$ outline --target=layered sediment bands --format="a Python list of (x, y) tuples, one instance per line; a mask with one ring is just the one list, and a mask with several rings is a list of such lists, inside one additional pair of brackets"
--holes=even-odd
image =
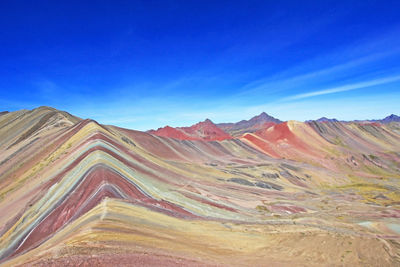
[(271, 265), (348, 265), (400, 265), (400, 235), (399, 231), (400, 201), (399, 187), (400, 171), (400, 138), (395, 121), (390, 124), (343, 123), (334, 121), (301, 123), (293, 121), (263, 125), (257, 120), (241, 124), (233, 129), (237, 132), (249, 127), (251, 131), (238, 138), (217, 138), (206, 122), (186, 131), (186, 135), (197, 138), (171, 138), (143, 132), (102, 125), (92, 120), (82, 120), (66, 113), (45, 106), (31, 111), (25, 110), (3, 114), (0, 118), (0, 264), (6, 266), (30, 265), (78, 265), (82, 264), (103, 265), (161, 265), (165, 266), (188, 265), (246, 265), (250, 266)]
[[(162, 265), (173, 266), (178, 262), (190, 262), (205, 265), (261, 265), (266, 262), (273, 262), (280, 265), (289, 265), (293, 263), (304, 265), (308, 263), (303, 254), (320, 261), (341, 262), (341, 255), (346, 255), (342, 263), (349, 263), (357, 262), (357, 257), (361, 257), (371, 265), (394, 265), (393, 251), (388, 252), (386, 243), (377, 238), (355, 236), (350, 233), (338, 233), (304, 225), (264, 225), (225, 223), (210, 221), (201, 221), (183, 220), (112, 199), (104, 201), (87, 213), (57, 233), (43, 245), (9, 261), (8, 264), (17, 264), (19, 260), (29, 264), (52, 262), (74, 262), (78, 264), (97, 260), (97, 264), (104, 265), (110, 261), (116, 264), (121, 264), (120, 258), (132, 257), (132, 264), (139, 265), (141, 261), (151, 256), (163, 259), (168, 258), (176, 260), (162, 262)], [(287, 253), (288, 248), (293, 249), (290, 258), (283, 258), (281, 253)], [(376, 258), (373, 252), (379, 253), (380, 257)], [(38, 256), (40, 251), (46, 251), (46, 253)], [(281, 232), (275, 232), (278, 226)], [(353, 251), (355, 255), (344, 251)], [(337, 247), (338, 242), (343, 245)], [(327, 254), (328, 249), (331, 253)]]
[(299, 122), (290, 121), (250, 134), (246, 134), (241, 138), (248, 143), (275, 158), (285, 158), (308, 163), (330, 169), (335, 171), (339, 169), (343, 170), (356, 169), (360, 172), (372, 172), (367, 168), (375, 168), (376, 162), (372, 163), (365, 155), (369, 155), (379, 161), (386, 166), (384, 172), (387, 171), (394, 174), (398, 173), (398, 168), (394, 166), (398, 161), (398, 157), (392, 155), (400, 150), (400, 134), (390, 130), (389, 126), (373, 123), (343, 123), (335, 121), (301, 123)]
[(80, 181), (60, 198), (50, 210), (50, 212), (45, 212), (43, 219), (39, 218), (34, 224), (34, 228), (30, 229), (27, 235), (23, 235), (20, 237), (22, 241), (16, 246), (18, 247), (11, 256), (15, 255), (39, 245), (66, 224), (70, 223), (93, 208), (106, 198), (122, 199), (134, 204), (141, 205), (159, 212), (164, 212), (172, 216), (194, 218), (195, 216), (182, 208), (163, 200), (155, 200), (141, 191), (133, 182), (102, 164), (99, 164), (94, 166), (84, 174)]

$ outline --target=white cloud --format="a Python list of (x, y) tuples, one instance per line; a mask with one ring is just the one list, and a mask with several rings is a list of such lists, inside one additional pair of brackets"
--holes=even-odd
[(284, 98), (283, 100), (295, 100), (313, 97), (323, 95), (341, 92), (344, 92), (359, 89), (365, 88), (373, 86), (385, 84), (393, 82), (398, 81), (400, 80), (400, 75), (396, 75), (398, 76), (394, 76), (377, 79), (357, 83), (349, 84), (341, 86), (315, 91), (295, 95)]

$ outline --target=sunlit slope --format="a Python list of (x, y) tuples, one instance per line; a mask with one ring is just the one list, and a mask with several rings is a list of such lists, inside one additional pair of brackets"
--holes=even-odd
[(9, 261), (4, 265), (13, 265), (23, 262), (30, 264), (49, 264), (62, 265), (69, 264), (112, 265), (140, 265), (187, 266), (200, 265), (204, 266), (237, 265), (263, 265), (267, 262), (282, 266), (299, 265), (319, 266), (321, 262), (344, 264), (394, 265), (396, 254), (384, 240), (366, 235), (360, 235), (344, 231), (326, 230), (316, 225), (302, 225), (284, 224), (278, 225), (236, 223), (204, 220), (184, 219), (174, 217), (114, 199), (105, 198), (101, 203), (62, 229), (39, 247)]
[[(260, 131), (242, 138), (219, 141), (181, 140), (156, 136), (148, 133), (101, 125), (92, 120), (81, 120), (71, 115), (48, 108), (40, 108), (32, 111), (20, 111), (2, 115), (0, 133), (2, 138), (0, 161), (0, 263), (5, 265), (34, 264), (77, 265), (87, 261), (93, 265), (128, 264), (149, 265), (221, 265), (262, 265), (268, 262), (279, 265), (302, 265), (323, 261), (332, 264), (357, 264), (382, 262), (389, 266), (399, 261), (399, 242), (398, 221), (400, 217), (399, 174), (396, 163), (399, 135), (387, 127), (376, 128), (382, 135), (355, 125), (343, 125), (343, 144), (332, 143), (335, 138), (334, 126), (330, 126), (322, 134), (309, 124), (294, 122), (274, 126), (272, 132)], [(378, 156), (380, 164), (358, 162), (361, 154)], [(263, 140), (271, 150), (266, 149), (251, 140), (250, 136)], [(373, 257), (371, 246), (381, 254), (379, 260)], [(315, 242), (326, 242), (315, 250)], [(358, 147), (351, 148), (352, 142), (357, 142)]]
[(365, 175), (377, 175), (390, 176), (399, 172), (399, 167), (400, 135), (385, 124), (369, 123), (315, 122), (304, 123), (295, 121), (289, 121), (257, 132), (253, 134), (245, 134), (242, 138), (245, 142), (261, 150), (275, 158), (285, 158), (320, 166), (333, 170), (348, 172), (354, 172)]

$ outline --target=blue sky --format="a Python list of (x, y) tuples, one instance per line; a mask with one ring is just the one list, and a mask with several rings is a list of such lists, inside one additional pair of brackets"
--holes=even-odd
[(0, 1), (0, 110), (30, 109), (43, 105), (53, 106), (84, 118), (93, 118), (102, 123), (142, 130), (164, 126), (186, 126), (208, 118), (216, 122), (227, 122), (247, 119), (263, 111), (283, 120), (301, 120), (314, 119), (324, 116), (347, 120), (354, 119), (381, 118), (393, 113), (400, 114), (400, 3), (395, 1), (154, 1), (47, 1)]

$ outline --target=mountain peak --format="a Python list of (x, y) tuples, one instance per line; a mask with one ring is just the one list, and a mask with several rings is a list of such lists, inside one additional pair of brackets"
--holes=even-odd
[(394, 114), (392, 114), (386, 117), (387, 118), (398, 118), (400, 117)]
[(196, 127), (194, 128), (205, 127), (218, 127), (208, 118), (203, 121), (201, 121), (189, 127), (179, 127), (177, 128), (183, 129), (187, 128), (191, 128)]
[(263, 112), (258, 115), (259, 117), (268, 118), (274, 118), (265, 112)]
[(231, 139), (232, 137), (214, 124), (209, 118), (205, 120), (197, 123), (189, 127), (179, 127), (175, 128), (168, 126), (154, 130), (148, 131), (149, 133), (154, 134), (160, 136), (173, 138), (183, 140), (197, 140), (214, 141), (216, 140), (221, 141), (227, 139)]
[(381, 120), (381, 122), (385, 123), (396, 122), (400, 122), (400, 117), (394, 114), (392, 114), (388, 116)]
[(37, 111), (42, 110), (57, 111), (61, 111), (59, 110), (58, 110), (55, 108), (48, 106), (39, 106), (39, 107), (32, 109), (32, 111), (37, 110)]
[(270, 122), (279, 123), (283, 122), (269, 115), (265, 112), (263, 112), (247, 121), (250, 122), (254, 121), (261, 122)]
[(269, 115), (265, 112), (261, 112), (259, 115), (255, 116), (248, 120), (243, 120), (236, 123), (232, 123), (220, 124), (216, 125), (233, 136), (240, 136), (245, 133), (249, 133), (259, 131), (257, 130), (268, 128), (275, 124), (283, 123), (280, 120), (273, 117)]

